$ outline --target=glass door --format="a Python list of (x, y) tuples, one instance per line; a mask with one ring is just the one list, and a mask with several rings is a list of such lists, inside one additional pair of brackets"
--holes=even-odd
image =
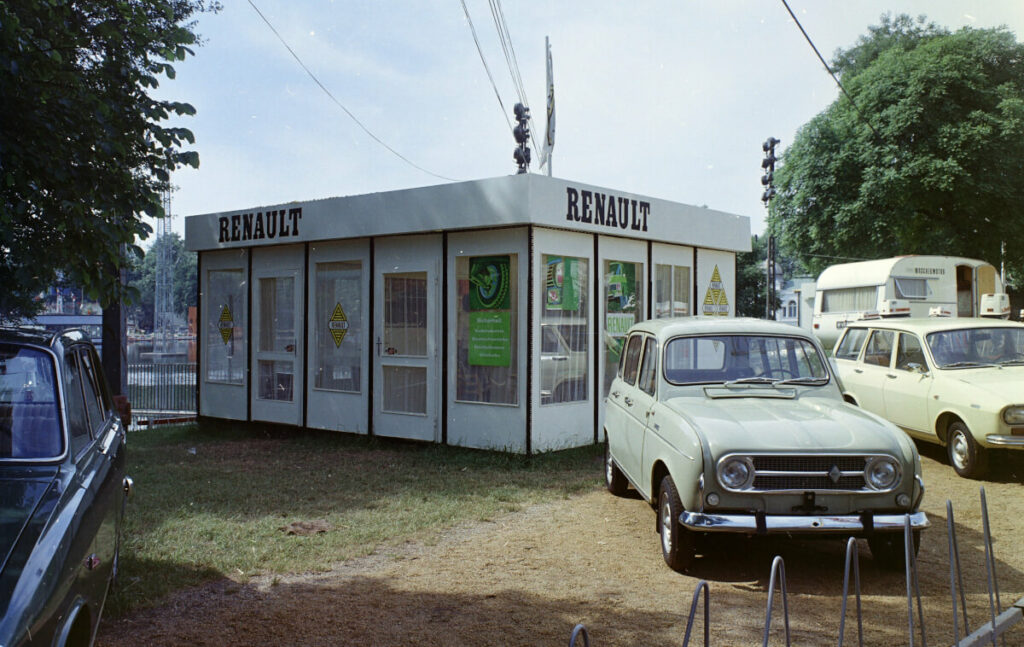
[[(253, 312), (252, 413), (254, 420), (300, 425), (303, 384), (300, 362), (302, 343), (301, 328), (298, 324), (302, 316), (302, 281), (300, 269), (277, 267), (275, 261), (284, 260), (278, 255), (268, 257), (253, 273)], [(254, 267), (257, 260), (254, 255)]]
[(374, 342), (375, 374), (374, 433), (378, 435), (433, 441), (439, 440), (437, 420), (439, 392), (439, 306), (440, 299), (437, 274), (441, 253), (440, 245), (431, 245), (435, 237), (416, 236), (381, 241), (376, 247), (378, 273), (376, 280), (375, 319), (376, 338)]

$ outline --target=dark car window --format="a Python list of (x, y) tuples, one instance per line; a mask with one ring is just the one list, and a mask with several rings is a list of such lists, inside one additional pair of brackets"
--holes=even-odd
[(545, 354), (557, 354), (564, 353), (558, 339), (557, 335), (553, 329), (545, 325), (542, 329), (542, 347), (541, 352)]
[(87, 445), (90, 439), (90, 432), (85, 400), (83, 393), (83, 381), (80, 367), (77, 358), (77, 353), (68, 350), (65, 355), (64, 385), (67, 402), (68, 428), (72, 453), (76, 454)]
[(63, 451), (63, 440), (60, 428), (54, 364), (51, 356), (43, 351), (10, 345), (0, 345), (0, 458), (31, 459), (58, 457)]
[(864, 363), (881, 366), (889, 367), (894, 338), (894, 332), (889, 330), (874, 330), (871, 335), (868, 341), (864, 356)]
[(895, 368), (908, 371), (914, 370), (915, 366), (922, 368), (926, 368), (926, 363), (920, 339), (915, 335), (908, 333), (901, 333), (898, 342)]
[(627, 383), (631, 385), (635, 383), (638, 371), (638, 366), (643, 336), (637, 334), (630, 337), (626, 349), (622, 379)]
[(80, 363), (85, 404), (89, 419), (89, 428), (95, 436), (99, 433), (106, 418), (106, 408), (103, 403), (96, 366), (88, 350), (84, 348), (78, 351)]
[(851, 328), (846, 333), (835, 352), (835, 357), (839, 359), (856, 360), (860, 353), (862, 347), (867, 336), (867, 329), (861, 328)]
[(638, 386), (647, 393), (654, 396), (656, 388), (658, 345), (657, 341), (653, 338), (648, 338), (645, 347), (639, 378), (639, 382)]

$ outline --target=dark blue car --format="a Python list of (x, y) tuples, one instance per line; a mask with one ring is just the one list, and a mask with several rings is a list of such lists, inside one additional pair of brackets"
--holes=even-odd
[(117, 574), (120, 530), (131, 481), (125, 474), (125, 428), (118, 416), (93, 344), (79, 330), (57, 334), (0, 328), (0, 610), (0, 645), (92, 645), (106, 596)]

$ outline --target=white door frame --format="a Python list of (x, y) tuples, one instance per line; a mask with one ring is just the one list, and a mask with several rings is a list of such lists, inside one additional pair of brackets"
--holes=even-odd
[[(439, 418), (441, 408), (440, 367), (442, 295), (440, 285), (442, 254), (442, 236), (438, 234), (425, 234), (376, 239), (374, 243), (374, 289), (373, 335), (371, 352), (373, 367), (373, 435), (439, 442), (441, 438)], [(426, 273), (426, 326), (425, 355), (405, 355), (400, 348), (389, 346), (385, 338), (384, 320), (386, 279), (390, 274)], [(426, 393), (424, 412), (385, 411), (387, 388), (384, 372), (387, 367), (398, 369), (423, 369), (423, 382)]]

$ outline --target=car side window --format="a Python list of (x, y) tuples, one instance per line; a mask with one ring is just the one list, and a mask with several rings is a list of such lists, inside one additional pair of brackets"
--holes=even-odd
[(643, 339), (642, 335), (637, 334), (630, 337), (626, 349), (622, 379), (627, 383), (631, 385), (635, 384), (638, 371), (638, 365), (640, 356), (641, 346)]
[(658, 343), (653, 337), (649, 337), (646, 342), (639, 377), (638, 387), (645, 392), (653, 396), (655, 394), (657, 379), (658, 351)]
[(103, 403), (99, 382), (99, 377), (96, 371), (96, 367), (86, 348), (78, 351), (80, 362), (84, 398), (89, 419), (89, 427), (94, 435), (98, 435), (106, 419), (106, 408)]
[(67, 402), (68, 427), (70, 438), (71, 454), (76, 454), (90, 442), (90, 431), (85, 399), (83, 393), (83, 380), (76, 353), (72, 350), (68, 350), (65, 355), (64, 388)]
[(563, 352), (556, 333), (549, 327), (545, 325), (542, 329), (542, 347), (541, 352), (545, 354), (558, 354)]
[(926, 364), (920, 340), (917, 336), (909, 333), (900, 333), (897, 349), (895, 368), (900, 370), (911, 371), (918, 367), (921, 369), (926, 369)]
[(835, 355), (836, 359), (856, 360), (859, 356), (862, 347), (867, 336), (867, 329), (859, 328), (850, 328), (846, 333), (836, 350)]
[(864, 363), (873, 365), (884, 366), (889, 366), (893, 347), (894, 335), (894, 331), (884, 330), (873, 330), (869, 339), (865, 350)]

